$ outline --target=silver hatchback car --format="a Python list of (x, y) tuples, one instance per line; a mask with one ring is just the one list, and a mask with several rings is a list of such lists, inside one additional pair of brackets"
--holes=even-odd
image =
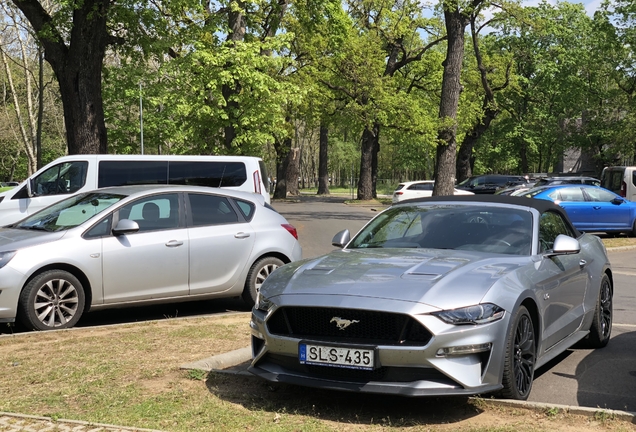
[(296, 230), (261, 197), (255, 194), (201, 187), (177, 186), (125, 186), (97, 190), (72, 196), (16, 223), (0, 229), (0, 322), (13, 322), (17, 319), (30, 329), (41, 330), (73, 327), (88, 310), (219, 297), (242, 297), (249, 305), (254, 304), (257, 291), (269, 274), (282, 265), (300, 259), (302, 254)]

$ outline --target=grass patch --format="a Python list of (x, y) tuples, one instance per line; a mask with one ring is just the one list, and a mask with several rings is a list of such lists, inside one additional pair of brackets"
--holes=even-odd
[(396, 396), (367, 395), (311, 389), (267, 382), (256, 377), (212, 372), (181, 370), (180, 365), (249, 345), (249, 312), (229, 315), (156, 321), (110, 327), (80, 328), (65, 331), (24, 333), (0, 337), (0, 411), (170, 431), (358, 431), (362, 430), (431, 431), (515, 431), (564, 430), (588, 431), (605, 430), (636, 430), (634, 425), (600, 414), (594, 418), (547, 414), (540, 415), (530, 410), (493, 406), (487, 400), (463, 398), (404, 398)]
[(603, 242), (605, 246), (609, 248), (613, 247), (617, 247), (636, 246), (636, 237), (619, 236), (617, 237), (601, 237)]

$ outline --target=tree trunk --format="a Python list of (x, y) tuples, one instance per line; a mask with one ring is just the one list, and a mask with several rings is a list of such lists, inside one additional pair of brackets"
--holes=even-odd
[(494, 92), (503, 89), (507, 87), (510, 68), (510, 64), (506, 71), (506, 82), (500, 87), (493, 89), (488, 80), (487, 69), (484, 64), (479, 45), (479, 39), (478, 30), (475, 24), (476, 15), (472, 15), (470, 19), (473, 48), (481, 79), (482, 87), (484, 91), (484, 97), (482, 105), (482, 110), (484, 114), (483, 119), (478, 119), (471, 129), (466, 135), (459, 149), (456, 168), (457, 181), (460, 182), (468, 178), (472, 175), (472, 171), (474, 160), (472, 153), (474, 146), (482, 135), (486, 132), (492, 122), (500, 112), (494, 97)]
[(375, 131), (369, 130), (369, 128), (365, 128), (362, 137), (361, 150), (360, 177), (358, 183), (357, 200), (369, 200), (373, 199), (373, 181), (372, 176), (373, 154), (375, 143), (374, 139)]
[[(492, 121), (499, 112), (486, 107), (483, 119), (473, 126), (469, 132), (465, 136), (460, 147), (458, 154), (456, 166), (457, 182), (460, 182), (472, 176), (472, 169), (473, 159), (472, 155), (474, 146), (482, 135), (487, 131)], [(484, 101), (484, 105), (486, 105), (488, 101)]]
[(318, 189), (317, 194), (320, 195), (329, 195), (329, 184), (328, 161), (328, 134), (329, 130), (326, 126), (322, 125), (320, 126), (319, 149)]
[(376, 123), (374, 126), (375, 133), (373, 137), (372, 167), (372, 194), (373, 198), (377, 198), (377, 189), (378, 167), (378, 156), (380, 149), (379, 137), (380, 133), (380, 124)]
[(445, 4), (444, 10), (445, 22), (448, 39), (447, 55), (443, 64), (444, 68), (441, 95), (439, 117), (443, 124), (438, 133), (437, 159), (435, 181), (433, 196), (446, 195), (452, 195), (454, 192), (455, 172), (457, 117), (459, 98), (462, 88), (460, 80), (464, 49), (464, 31), (468, 21), (465, 15), (459, 11), (456, 5), (451, 9), (451, 5)]
[(286, 174), (288, 167), (288, 155), (290, 152), (292, 142), (290, 138), (282, 141), (278, 140), (274, 143), (275, 151), (276, 149), (276, 170), (275, 187), (273, 197), (275, 199), (284, 199), (287, 195), (287, 187)]
[(13, 0), (14, 4), (21, 10), (33, 27), (44, 50), (45, 59), (51, 66), (58, 80), (63, 107), (69, 154), (107, 153), (107, 136), (102, 101), (102, 73), (103, 61), (109, 36), (106, 25), (111, 2), (107, 0), (84, 0), (74, 9), (72, 26), (70, 30), (70, 44), (66, 46), (64, 39), (52, 24), (53, 20), (37, 0)]
[[(296, 147), (297, 148), (291, 148), (287, 156), (287, 169), (286, 174), (287, 190), (287, 194), (296, 196), (300, 194), (299, 189), (299, 184), (298, 180), (300, 172), (300, 148)], [(291, 138), (288, 138), (290, 147), (291, 147)]]
[[(236, 123), (238, 115), (239, 103), (233, 98), (241, 92), (241, 85), (236, 79), (230, 84), (222, 84), (222, 94), (226, 103), (225, 110), (227, 114), (227, 123), (224, 129), (224, 138), (225, 146), (228, 151), (233, 151), (233, 142), (236, 136)], [(246, 6), (244, 1), (237, 1), (237, 8), (230, 8), (228, 15), (228, 20), (229, 32), (226, 41), (232, 45), (244, 40), (246, 32), (246, 19), (243, 12)]]

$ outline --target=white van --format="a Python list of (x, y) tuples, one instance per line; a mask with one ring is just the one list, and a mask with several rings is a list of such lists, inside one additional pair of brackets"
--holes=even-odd
[(636, 167), (632, 166), (612, 166), (603, 169), (601, 177), (601, 186), (631, 201), (636, 201)]
[(269, 188), (269, 180), (263, 160), (257, 157), (235, 156), (185, 156), (115, 155), (93, 154), (67, 156), (57, 159), (36, 172), (24, 182), (12, 189), (0, 194), (0, 226), (13, 223), (41, 209), (73, 194), (104, 187), (137, 184), (177, 184), (219, 187), (256, 193), (263, 196), (266, 203), (270, 203)]

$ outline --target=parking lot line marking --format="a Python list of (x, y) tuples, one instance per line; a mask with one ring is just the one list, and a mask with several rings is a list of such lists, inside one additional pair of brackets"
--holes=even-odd
[(626, 324), (612, 323), (612, 326), (623, 327), (632, 328), (636, 328), (636, 325), (632, 324)]
[(636, 276), (636, 272), (621, 271), (619, 270), (612, 273), (617, 274), (631, 276)]

